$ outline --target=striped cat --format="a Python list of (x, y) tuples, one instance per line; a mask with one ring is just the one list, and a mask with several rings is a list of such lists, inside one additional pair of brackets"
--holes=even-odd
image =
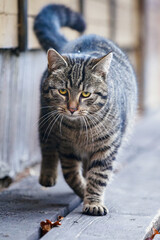
[(84, 35), (73, 41), (68, 42), (64, 36), (60, 33), (59, 28), (63, 26), (68, 26), (82, 33), (85, 29), (85, 23), (82, 17), (68, 8), (62, 5), (47, 5), (38, 15), (35, 20), (34, 29), (41, 45), (47, 51), (48, 63), (48, 69), (45, 73), (42, 79), (41, 90), (41, 105), (40, 124), (39, 131), (42, 154), (42, 161), (40, 179), (40, 184), (47, 187), (52, 186), (56, 183), (58, 161), (60, 160), (65, 180), (74, 191), (78, 195), (84, 200), (83, 213), (91, 215), (103, 215), (107, 214), (107, 209), (103, 204), (103, 195), (113, 171), (113, 164), (128, 130), (133, 121), (137, 103), (137, 92), (135, 74), (125, 54), (112, 42), (102, 37), (95, 35)]

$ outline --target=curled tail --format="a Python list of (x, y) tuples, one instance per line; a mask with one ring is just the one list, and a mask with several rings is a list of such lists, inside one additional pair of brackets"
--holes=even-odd
[(81, 15), (80, 14), (73, 11), (63, 5), (53, 4), (52, 4), (43, 8), (40, 13), (36, 16), (34, 24), (34, 30), (39, 41), (41, 45), (46, 51), (50, 48), (53, 48), (60, 52), (61, 52), (61, 48), (68, 42), (67, 40), (60, 31), (60, 27), (67, 26), (80, 32), (83, 32), (85, 29), (85, 22)]

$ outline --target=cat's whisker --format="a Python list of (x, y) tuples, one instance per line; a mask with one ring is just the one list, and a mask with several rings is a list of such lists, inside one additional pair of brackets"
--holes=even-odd
[[(100, 133), (100, 128), (96, 123), (94, 120), (95, 119), (91, 119), (93, 118), (89, 115), (87, 116), (92, 123), (94, 128), (95, 128), (95, 130), (98, 136)], [(99, 127), (99, 132), (98, 130)]]
[[(98, 123), (102, 126), (105, 131), (107, 130), (105, 129), (109, 130), (112, 130), (112, 128), (108, 126), (105, 127), (103, 123), (101, 121), (104, 119), (98, 115), (96, 113), (91, 116), (94, 118), (97, 122), (98, 120)], [(108, 121), (112, 123), (114, 121), (112, 119), (114, 118), (111, 119), (110, 119), (106, 117), (106, 123)], [(95, 116), (96, 114), (97, 116), (98, 117)], [(114, 115), (110, 115), (113, 116), (114, 117)]]
[(34, 128), (36, 126), (37, 126), (38, 123), (38, 126), (41, 120), (42, 119), (46, 117), (49, 113), (48, 113), (44, 115), (33, 123)]
[(88, 130), (85, 118), (84, 119), (84, 115), (82, 118), (84, 122), (86, 130), (86, 135), (87, 143), (88, 145)]
[(61, 115), (60, 124), (60, 133), (62, 136), (62, 125), (63, 117), (65, 116)]
[(53, 127), (60, 117), (61, 115), (58, 113), (54, 119), (54, 123), (52, 120), (53, 123), (47, 136), (46, 143), (47, 141), (49, 136), (53, 128)]
[(84, 117), (89, 128), (90, 133), (91, 131), (91, 137), (93, 143), (93, 135), (92, 128), (91, 128), (88, 120), (86, 116), (84, 116)]
[[(48, 113), (48, 114), (45, 114), (42, 118), (41, 117), (39, 122), (39, 128), (42, 128), (42, 126), (44, 126), (46, 122), (47, 123), (54, 115), (58, 111), (53, 111)], [(48, 115), (47, 117), (46, 115)], [(44, 118), (44, 119), (43, 118)], [(43, 120), (42, 119), (43, 119)], [(42, 121), (41, 121), (42, 120)]]
[[(102, 130), (98, 124), (97, 126), (97, 124), (93, 118), (91, 117), (93, 116), (88, 115), (87, 117), (91, 118), (90, 119), (90, 121), (92, 121), (94, 127), (98, 137), (99, 135), (100, 137)], [(104, 143), (104, 142), (103, 138), (101, 141)]]
[[(50, 111), (52, 112), (48, 112), (41, 117), (33, 123), (33, 126), (36, 126), (38, 124), (39, 125), (42, 119), (43, 119), (48, 115), (54, 112), (54, 111)], [(56, 111), (58, 110), (54, 110)]]
[[(96, 116), (92, 116), (94, 120), (95, 119), (98, 123), (99, 124), (103, 127), (104, 131), (106, 131), (106, 127), (104, 125)], [(97, 124), (97, 126), (98, 126), (98, 125)], [(102, 131), (102, 130), (101, 129), (101, 131)]]
[(43, 140), (44, 140), (47, 132), (49, 128), (52, 124), (55, 119), (59, 114), (57, 113), (55, 113), (55, 117), (54, 115), (50, 117), (53, 117), (53, 118), (46, 129), (44, 133)]
[[(94, 117), (98, 116), (97, 117), (99, 118), (99, 123), (102, 119), (103, 121), (103, 117), (102, 117), (95, 113), (96, 114), (93, 114)], [(106, 121), (112, 122), (112, 119), (110, 119), (106, 117)], [(97, 116), (95, 116), (95, 115), (96, 115)]]

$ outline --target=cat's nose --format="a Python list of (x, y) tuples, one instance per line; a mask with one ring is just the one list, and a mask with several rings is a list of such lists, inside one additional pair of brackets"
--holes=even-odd
[(71, 113), (72, 115), (76, 110), (77, 112), (77, 108), (69, 108), (69, 110)]
[(68, 107), (68, 109), (71, 113), (72, 114), (76, 111), (78, 110), (78, 106), (76, 101), (70, 101)]

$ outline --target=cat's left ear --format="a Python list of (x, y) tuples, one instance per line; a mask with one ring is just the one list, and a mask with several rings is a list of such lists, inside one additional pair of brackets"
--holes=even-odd
[(97, 72), (99, 76), (100, 73), (100, 75), (104, 73), (108, 74), (112, 59), (113, 55), (113, 53), (112, 52), (108, 53), (108, 54), (104, 56), (99, 59), (98, 58), (95, 64), (92, 68), (93, 72), (94, 70), (96, 74)]
[(52, 71), (63, 68), (67, 67), (68, 65), (64, 57), (60, 55), (57, 51), (53, 49), (49, 49), (47, 53), (48, 63), (48, 68), (51, 72)]

